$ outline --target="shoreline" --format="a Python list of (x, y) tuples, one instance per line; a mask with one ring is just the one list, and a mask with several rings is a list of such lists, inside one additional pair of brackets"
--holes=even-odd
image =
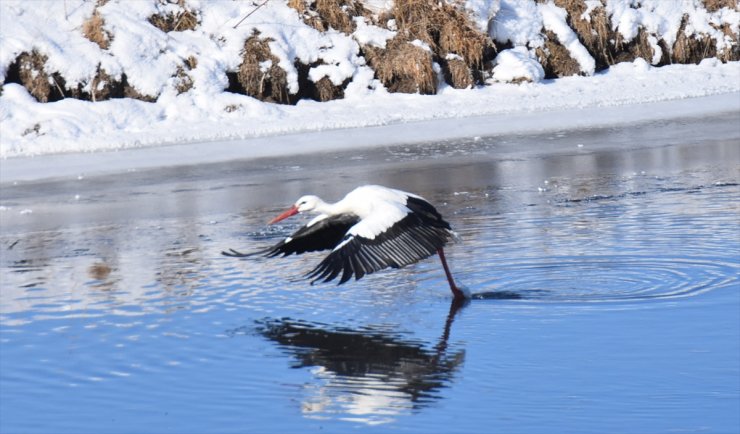
[(165, 167), (192, 166), (242, 160), (248, 160), (366, 149), (394, 145), (411, 144), (420, 142), (518, 134), (528, 134), (619, 126), (665, 120), (703, 117), (736, 112), (740, 115), (740, 91), (700, 97), (612, 106), (533, 111), (455, 118), (443, 118), (365, 127), (301, 132), (279, 135), (267, 135), (248, 139), (196, 142), (118, 150), (12, 157), (1, 160), (0, 183), (28, 182), (60, 178), (121, 173)]

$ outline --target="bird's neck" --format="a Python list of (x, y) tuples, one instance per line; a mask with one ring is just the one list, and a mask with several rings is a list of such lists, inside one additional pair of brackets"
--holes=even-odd
[(339, 205), (339, 202), (335, 203), (328, 203), (318, 198), (318, 202), (312, 212), (316, 214), (336, 215), (341, 213), (340, 208), (336, 205)]
[(332, 216), (343, 214), (353, 213), (353, 210), (347, 202), (343, 200), (333, 203), (327, 203), (320, 199), (313, 211), (313, 213), (322, 214)]

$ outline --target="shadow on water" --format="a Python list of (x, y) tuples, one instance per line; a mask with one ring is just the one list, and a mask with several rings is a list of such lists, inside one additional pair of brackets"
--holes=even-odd
[(256, 326), (239, 328), (226, 332), (231, 336), (255, 333), (275, 343), (287, 354), (294, 358), (293, 368), (310, 368), (317, 381), (323, 384), (303, 403), (303, 412), (307, 417), (334, 414), (340, 418), (372, 424), (389, 422), (392, 416), (405, 410), (417, 410), (442, 397), (441, 389), (449, 387), (465, 359), (465, 350), (449, 351), (448, 346), (452, 325), (458, 312), (469, 304), (469, 300), (452, 300), (443, 330), (432, 347), (423, 342), (401, 337), (397, 331), (378, 326), (370, 326), (357, 328), (335, 327), (330, 325), (287, 318), (279, 319), (268, 318), (256, 321)]
[(521, 294), (516, 292), (510, 291), (485, 291), (471, 294), (471, 300), (519, 300), (524, 298)]

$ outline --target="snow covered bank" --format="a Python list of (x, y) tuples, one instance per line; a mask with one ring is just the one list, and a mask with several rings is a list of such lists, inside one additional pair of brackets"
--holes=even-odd
[[(740, 65), (735, 63), (722, 64), (715, 60), (706, 60), (700, 65), (675, 65), (655, 69), (639, 59), (633, 63), (623, 63), (591, 77), (571, 77), (537, 83), (513, 84), (498, 84), (470, 90), (444, 89), (436, 96), (378, 93), (368, 94), (363, 98), (338, 100), (327, 102), (301, 101), (295, 106), (267, 104), (246, 96), (223, 93), (204, 99), (187, 94), (151, 103), (130, 99), (113, 100), (94, 103), (70, 99), (45, 104), (36, 102), (19, 85), (6, 85), (0, 100), (0, 154), (3, 158), (53, 153), (109, 150), (158, 145), (210, 141), (237, 140), (281, 134), (386, 125), (426, 120), (576, 108), (616, 106), (646, 102), (681, 99), (740, 91)], [(533, 128), (537, 128), (537, 117), (532, 117)], [(236, 106), (233, 111), (224, 110), (224, 106)]]
[[(700, 40), (709, 56), (735, 55), (739, 12), (724, 0), (712, 2), (661, 0), (590, 0), (585, 2), (517, 0), (470, 0), (456, 3), (471, 15), (471, 29), (489, 37), (498, 50), (484, 85), (472, 85), (470, 63), (485, 70), (484, 44), (465, 44), (465, 40), (428, 40), (430, 33), (405, 35), (413, 41), (397, 40), (404, 31), (403, 16), (399, 2), (342, 0), (343, 7), (321, 13), (317, 2), (272, 0), (260, 8), (250, 2), (153, 1), (6, 1), (0, 3), (0, 75), (5, 78), (0, 97), (0, 158), (72, 152), (111, 150), (171, 144), (244, 139), (300, 132), (385, 125), (424, 120), (630, 104), (705, 96), (740, 91), (740, 64), (707, 58), (699, 65), (670, 65), (658, 68)], [(437, 95), (399, 94), (391, 91), (424, 92), (420, 85), (404, 86), (395, 67), (386, 65), (400, 60), (380, 50), (388, 44), (408, 48), (409, 56), (418, 56), (419, 69), (431, 74), (428, 91)], [(227, 91), (239, 80), (242, 91), (248, 78), (257, 79), (257, 97)], [(262, 92), (268, 87), (276, 89), (296, 106), (279, 105), (258, 100), (275, 96)], [(305, 86), (332, 99), (341, 94), (342, 99), (321, 103), (299, 97)], [(451, 10), (420, 2), (422, 10), (436, 17)], [(591, 26), (603, 26), (606, 34), (590, 41)], [(567, 58), (561, 72), (546, 55)], [(45, 96), (56, 95), (58, 101), (41, 103)], [(458, 14), (452, 30), (465, 25)], [(544, 81), (543, 77), (584, 74)], [(357, 16), (341, 15), (353, 7)], [(623, 58), (630, 60), (599, 71)], [(460, 83), (468, 83), (468, 89), (454, 89)], [(502, 82), (532, 80), (519, 85)]]
[[(450, 139), (519, 134), (626, 125), (660, 120), (699, 117), (710, 117), (731, 112), (740, 117), (740, 92), (712, 96), (644, 103), (634, 105), (573, 107), (549, 111), (523, 111), (482, 116), (436, 119), (413, 122), (399, 122), (375, 127), (327, 130), (247, 139), (192, 143), (169, 146), (157, 146), (108, 152), (56, 154), (1, 160), (0, 183), (31, 181), (50, 178), (77, 179), (101, 174), (124, 173), (163, 167), (215, 163), (264, 157), (299, 156), (306, 153), (358, 150), (391, 144), (414, 143)], [(585, 143), (589, 148), (600, 144)]]

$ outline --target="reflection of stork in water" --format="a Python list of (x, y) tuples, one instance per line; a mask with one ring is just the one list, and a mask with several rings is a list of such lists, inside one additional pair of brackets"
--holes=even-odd
[(304, 412), (309, 413), (339, 413), (363, 421), (379, 423), (378, 418), (386, 418), (404, 408), (421, 408), (432, 399), (439, 398), (438, 391), (449, 385), (455, 372), (464, 360), (464, 350), (448, 353), (448, 341), (456, 313), (469, 302), (463, 299), (453, 299), (442, 334), (433, 348), (426, 347), (423, 342), (402, 339), (390, 331), (372, 327), (356, 329), (334, 328), (321, 324), (290, 320), (275, 320), (271, 319), (260, 321), (257, 329), (260, 334), (277, 343), (297, 360), (296, 367), (314, 367), (312, 371), (318, 378), (326, 381), (304, 404)]

